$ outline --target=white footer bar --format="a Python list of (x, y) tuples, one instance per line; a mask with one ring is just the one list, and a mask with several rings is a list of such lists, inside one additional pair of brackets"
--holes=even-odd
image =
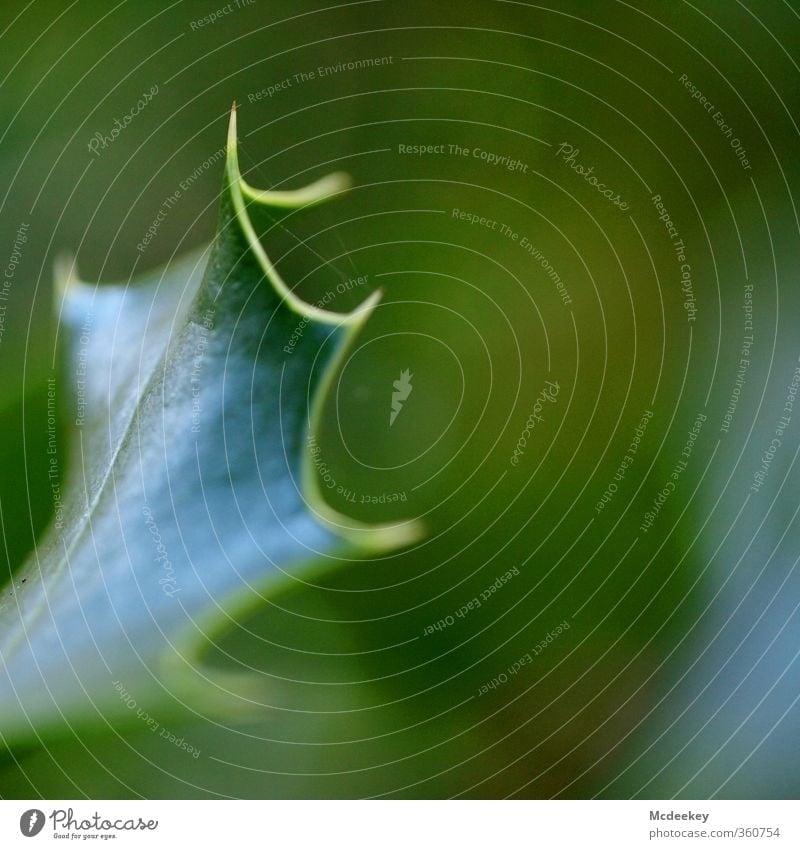
[(699, 801), (683, 802), (639, 801), (104, 801), (0, 801), (0, 847), (78, 844), (153, 847), (270, 847), (310, 849), (445, 849), (505, 849), (549, 847), (684, 847), (800, 847), (800, 803), (792, 801)]

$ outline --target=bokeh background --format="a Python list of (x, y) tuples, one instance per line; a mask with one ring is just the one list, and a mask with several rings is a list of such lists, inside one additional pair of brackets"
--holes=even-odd
[[(800, 19), (796, 2), (430, 2), (122, 2), (14, 0), (1, 9), (0, 257), (7, 285), (0, 339), (0, 552), (9, 582), (53, 514), (47, 459), (46, 380), (56, 370), (52, 269), (59, 252), (73, 253), (84, 280), (126, 281), (213, 236), (228, 112), (238, 102), (241, 165), (250, 183), (263, 188), (297, 186), (339, 168), (353, 175), (354, 188), (345, 198), (310, 211), (269, 240), (281, 271), (312, 302), (341, 281), (367, 277), (329, 305), (348, 310), (379, 286), (385, 295), (339, 381), (320, 439), (337, 488), (327, 492), (333, 506), (364, 521), (424, 516), (430, 535), (408, 551), (347, 565), (251, 614), (249, 639), (231, 635), (210, 657), (240, 657), (275, 683), (275, 706), (247, 719), (173, 714), (159, 721), (201, 753), (197, 758), (153, 735), (135, 716), (115, 728), (87, 728), (2, 751), (0, 793), (5, 797), (723, 797), (792, 798), (800, 791), (798, 466), (800, 407), (786, 406), (800, 357), (797, 212)], [(404, 368), (413, 372), (413, 390), (394, 426), (387, 428), (392, 383)], [(110, 143), (91, 145), (157, 86), (151, 100)], [(648, 528), (646, 517), (689, 445), (675, 487)], [(789, 417), (761, 487), (753, 487), (782, 416)], [(532, 429), (525, 427), (548, 380), (560, 387)], [(182, 182), (187, 185), (142, 250), (148, 229)], [(573, 166), (592, 170), (624, 206), (611, 202)], [(631, 465), (619, 472), (642, 420), (651, 414)], [(515, 662), (554, 633), (534, 660), (510, 674)], [(456, 612), (509, 573), (478, 608)], [(678, 236), (658, 218), (666, 210)]]

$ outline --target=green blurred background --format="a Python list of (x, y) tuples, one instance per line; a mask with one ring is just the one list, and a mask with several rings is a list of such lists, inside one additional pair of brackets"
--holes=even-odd
[[(352, 193), (298, 217), (268, 244), (283, 274), (312, 302), (348, 278), (368, 277), (329, 305), (348, 310), (379, 285), (386, 295), (341, 376), (321, 440), (332, 477), (331, 504), (367, 521), (423, 515), (432, 534), (411, 552), (352, 564), (254, 614), (248, 638), (230, 636), (223, 649), (275, 678), (275, 708), (247, 721), (171, 715), (161, 723), (201, 752), (197, 759), (154, 735), (138, 721), (0, 754), (0, 794), (6, 797), (351, 797), (355, 796), (794, 797), (798, 792), (798, 487), (799, 409), (759, 493), (749, 490), (772, 438), (800, 355), (797, 214), (800, 21), (795, 3), (472, 2), (456, 5), (374, 0), (339, 5), (279, 2), (34, 2), (3, 4), (0, 167), (3, 266), (22, 224), (28, 236), (14, 270), (0, 342), (0, 507), (8, 578), (25, 558), (52, 512), (46, 460), (45, 383), (54, 368), (53, 260), (62, 251), (75, 253), (84, 280), (126, 280), (212, 237), (229, 108), (238, 102), (241, 164), (249, 183), (262, 188), (296, 186), (340, 168), (354, 176)], [(648, 530), (643, 518), (673, 472), (699, 414), (707, 417), (673, 494)], [(658, 194), (685, 245), (696, 315), (691, 322), (673, 241), (651, 198)], [(557, 152), (564, 143), (630, 206), (623, 210), (606, 199)], [(546, 380), (560, 384), (515, 466), (511, 457)], [(744, 383), (737, 387), (747, 285), (753, 285), (754, 344)], [(635, 459), (603, 510), (597, 510), (647, 410), (653, 412)], [(571, 626), (503, 685), (477, 694), (564, 621)], [(386, 429), (392, 381), (408, 367), (414, 390), (392, 429)], [(156, 85), (158, 93), (105, 149), (88, 149)], [(463, 619), (453, 614), (510, 570), (514, 576)], [(182, 190), (144, 250), (137, 249), (166, 200)], [(478, 150), (519, 163), (513, 170), (481, 158)], [(745, 168), (721, 122), (748, 153)], [(401, 151), (414, 145), (438, 146), (426, 156)], [(730, 428), (723, 421), (734, 391), (738, 399)], [(450, 615), (454, 624), (425, 634)]]

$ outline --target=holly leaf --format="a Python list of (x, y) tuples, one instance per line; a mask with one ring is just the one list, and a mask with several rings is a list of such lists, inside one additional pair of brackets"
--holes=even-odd
[[(48, 384), (48, 451), (55, 512), (52, 526), (0, 600), (0, 732), (7, 742), (81, 723), (113, 722), (136, 706), (175, 703), (231, 713), (261, 702), (263, 684), (230, 676), (202, 665), (203, 649), (254, 606), (290, 586), (347, 561), (410, 542), (420, 534), (417, 522), (370, 526), (342, 517), (322, 500), (308, 443), (341, 363), (381, 295), (376, 291), (351, 313), (340, 314), (303, 302), (280, 276), (256, 234), (277, 226), (306, 207), (340, 195), (348, 185), (344, 175), (334, 174), (298, 191), (257, 191), (243, 179), (238, 165), (235, 106), (231, 117), (217, 233), (212, 245), (130, 285), (94, 286), (78, 281), (69, 262), (57, 269), (60, 345), (69, 382), (66, 394), (55, 377)], [(53, 424), (63, 404), (71, 405), (74, 422), (67, 479), (61, 491), (62, 455)]]

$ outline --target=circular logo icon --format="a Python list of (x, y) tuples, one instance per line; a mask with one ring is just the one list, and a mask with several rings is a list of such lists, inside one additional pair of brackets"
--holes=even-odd
[(38, 835), (44, 827), (45, 821), (45, 815), (41, 810), (35, 809), (31, 809), (24, 812), (20, 818), (20, 829), (23, 835), (30, 837)]

